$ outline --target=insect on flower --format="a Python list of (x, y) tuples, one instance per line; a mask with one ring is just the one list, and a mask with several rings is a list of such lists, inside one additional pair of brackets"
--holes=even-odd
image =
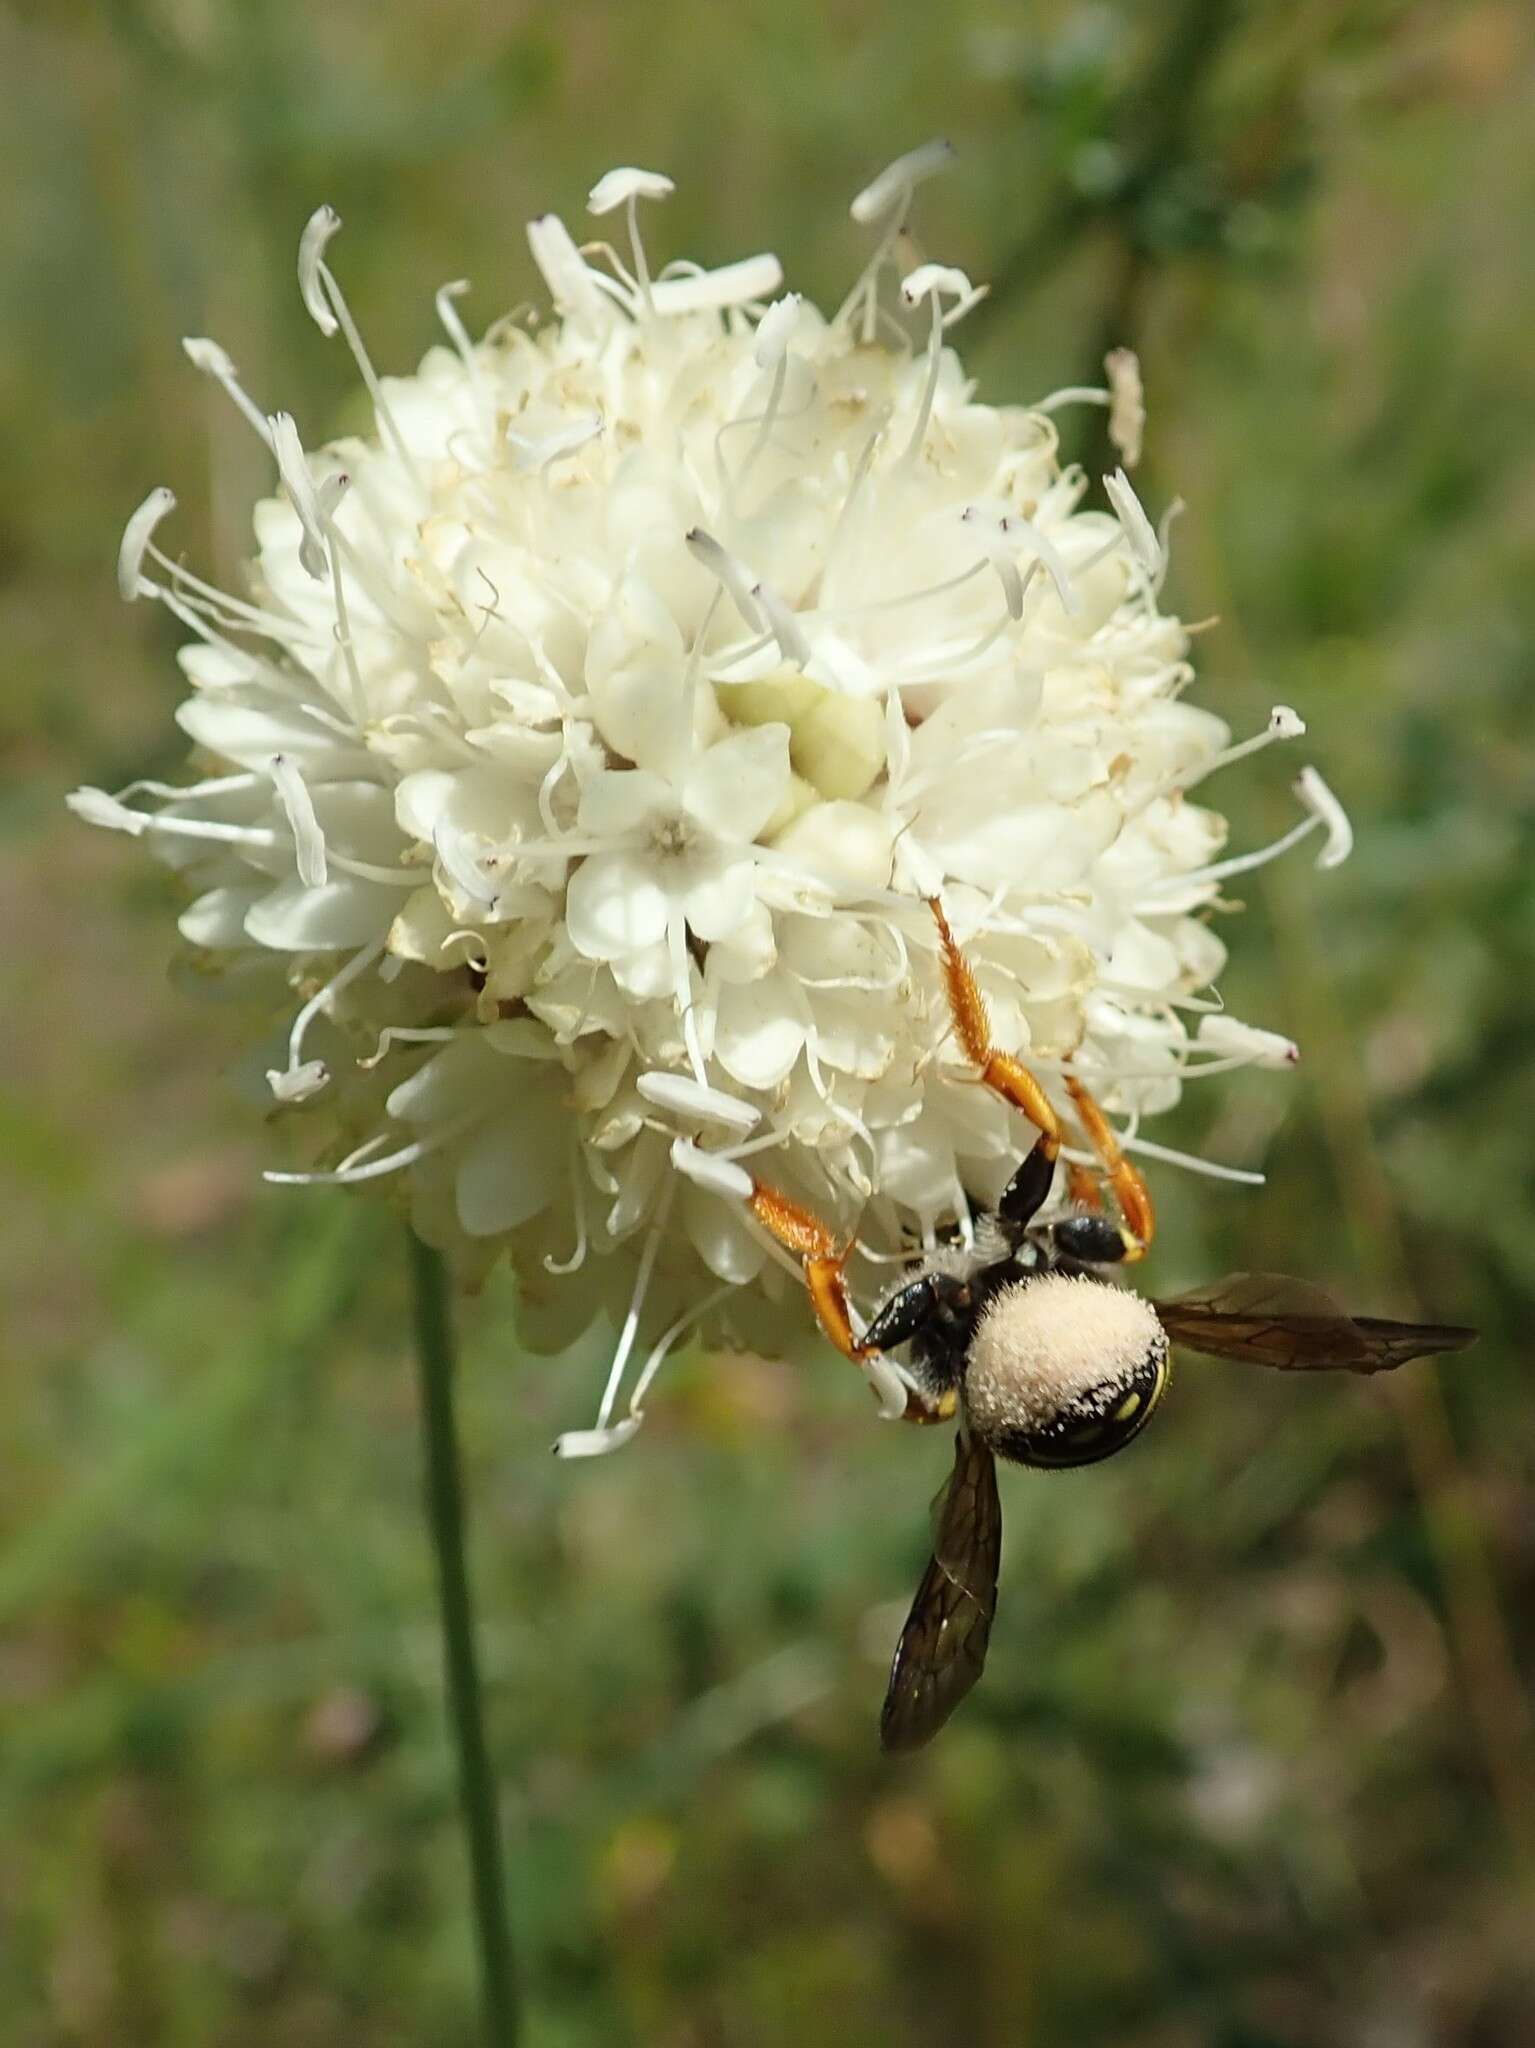
[(1149, 1422), (1169, 1382), (1171, 1346), (1283, 1370), (1375, 1372), (1471, 1344), (1474, 1330), (1351, 1316), (1318, 1287), (1272, 1275), (1237, 1274), (1167, 1301), (1149, 1301), (1104, 1279), (1101, 1269), (1140, 1261), (1151, 1245), (1155, 1215), (1147, 1188), (1080, 1079), (1068, 1076), (1066, 1092), (1098, 1162), (1115, 1214), (1104, 1209), (1097, 1177), (1070, 1169), (1074, 1207), (1042, 1227), (1035, 1222), (1050, 1194), (1062, 1147), (1062, 1123), (1040, 1084), (1022, 1062), (992, 1046), (985, 1002), (936, 898), (932, 901), (955, 1037), (986, 1087), (1023, 1113), (1039, 1134), (991, 1212), (982, 1214), (971, 1241), (922, 1257), (858, 1335), (842, 1274), (854, 1246), (839, 1242), (814, 1216), (761, 1182), (751, 1186), (751, 1211), (782, 1245), (799, 1256), (820, 1328), (845, 1355), (862, 1364), (904, 1347), (905, 1419), (924, 1424), (958, 1419), (954, 1468), (933, 1506), (934, 1547), (896, 1647), (881, 1718), (881, 1746), (893, 1752), (921, 1747), (939, 1730), (982, 1674), (995, 1612), (1002, 1537), (996, 1458), (1042, 1470), (1095, 1464), (1127, 1447)]

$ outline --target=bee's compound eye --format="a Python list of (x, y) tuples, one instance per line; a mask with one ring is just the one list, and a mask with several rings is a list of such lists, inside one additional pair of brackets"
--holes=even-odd
[(1028, 1465), (1057, 1468), (1096, 1463), (1126, 1446), (1150, 1420), (1170, 1373), (1168, 1340), (1152, 1308), (1136, 1295), (1098, 1280), (1048, 1275), (1003, 1291), (989, 1306), (978, 1325), (966, 1365), (965, 1407), (972, 1426), (997, 1454)]

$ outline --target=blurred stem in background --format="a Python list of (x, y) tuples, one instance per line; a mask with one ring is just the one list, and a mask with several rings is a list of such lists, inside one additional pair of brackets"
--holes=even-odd
[(436, 1558), (449, 1712), (457, 1758), (460, 1798), (469, 1857), (486, 2039), (491, 2048), (511, 2048), (518, 2038), (517, 1980), (509, 1925), (496, 1789), (485, 1738), (473, 1616), (465, 1552), (464, 1502), (455, 1419), (453, 1381), (455, 1362), (450, 1282), (444, 1259), (411, 1231), (409, 1246), (425, 1458), (426, 1510)]

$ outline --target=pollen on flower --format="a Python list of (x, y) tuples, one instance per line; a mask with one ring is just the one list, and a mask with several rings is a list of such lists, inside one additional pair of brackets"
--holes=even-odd
[[(1219, 1013), (1221, 885), (1317, 832), (1326, 866), (1348, 853), (1347, 817), (1314, 769), (1300, 773), (1301, 821), (1270, 848), (1227, 854), (1225, 820), (1190, 794), (1215, 771), (1306, 729), (1287, 706), (1247, 739), (1187, 700), (1189, 632), (1160, 608), (1167, 538), (1129, 482), (1145, 414), (1134, 357), (1111, 353), (1104, 386), (1067, 387), (1031, 405), (982, 403), (952, 340), (985, 288), (941, 261), (902, 271), (913, 196), (954, 154), (940, 141), (899, 157), (852, 202), (874, 248), (840, 310), (824, 316), (763, 252), (713, 269), (650, 254), (672, 180), (624, 167), (593, 185), (589, 244), (551, 215), (529, 224), (527, 243), (554, 317), (507, 316), (473, 340), (457, 279), (436, 294), (443, 336), (409, 377), (377, 374), (346, 301), (341, 220), (322, 206), (300, 235), (297, 287), (325, 345), (350, 350), (375, 431), (317, 448), (290, 414), (257, 404), (215, 341), (185, 344), (273, 465), (243, 595), (217, 589), (158, 543), (176, 500), (158, 488), (128, 520), (117, 567), (124, 598), (163, 602), (188, 633), (181, 725), (208, 770), (200, 780), (72, 796), (84, 821), (148, 839), (189, 888), (180, 929), (209, 956), (281, 955), (295, 996), (268, 1085), (287, 1125), (314, 1131), (317, 1167), (270, 1174), (284, 1183), (402, 1185), (424, 1235), (514, 1259), (531, 1342), (566, 1344), (604, 1307), (618, 1336), (595, 1426), (560, 1440), (569, 1457), (627, 1442), (665, 1357), (695, 1333), (781, 1347), (809, 1332), (796, 1261), (754, 1221), (751, 1191), (766, 1180), (860, 1243), (847, 1275), (855, 1294), (878, 1292), (878, 1267), (972, 1228), (972, 1206), (995, 1201), (1028, 1138), (1002, 1103), (976, 1087), (951, 1039), (931, 896), (974, 965), (996, 1047), (1028, 1062), (1070, 1125), (1067, 1065), (1107, 1104), (1128, 1149), (1168, 1157), (1140, 1128), (1201, 1075), (1295, 1062), (1290, 1040)], [(1053, 414), (1073, 402), (1105, 407), (1125, 467), (1098, 481), (1060, 462)], [(899, 1375), (882, 1368), (883, 1412), (901, 1412)]]

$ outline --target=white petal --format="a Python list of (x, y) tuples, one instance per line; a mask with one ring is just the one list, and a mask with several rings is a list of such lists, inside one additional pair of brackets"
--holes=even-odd
[(688, 1139), (679, 1137), (673, 1141), (670, 1156), (674, 1169), (700, 1188), (718, 1196), (747, 1201), (753, 1196), (752, 1178), (739, 1164), (703, 1150)]
[(761, 1090), (774, 1088), (788, 1076), (798, 1059), (805, 1040), (805, 1027), (796, 1012), (788, 1007), (788, 991), (778, 973), (747, 985), (727, 985), (719, 991), (714, 1047), (715, 1057), (733, 1080), (745, 1087)]
[(640, 855), (622, 851), (591, 856), (574, 871), (569, 883), (566, 908), (567, 926), (572, 944), (588, 959), (615, 961), (658, 945), (665, 939), (671, 905), (669, 895), (660, 883), (656, 861)]
[(588, 198), (588, 212), (595, 216), (602, 216), (625, 204), (630, 198), (663, 199), (675, 190), (674, 181), (666, 175), (633, 167), (618, 167), (604, 174), (590, 192)]
[(586, 785), (581, 794), (577, 821), (580, 834), (600, 838), (620, 838), (647, 830), (656, 820), (676, 811), (676, 804), (669, 782), (646, 769), (599, 771)]
[(667, 775), (684, 759), (691, 742), (683, 698), (684, 652), (679, 626), (653, 586), (637, 573), (627, 574), (591, 629), (585, 664), (585, 678), (595, 721), (612, 752), (642, 767)]
[(749, 1229), (736, 1199), (722, 1200), (698, 1184), (683, 1191), (683, 1227), (707, 1268), (719, 1279), (738, 1286), (748, 1284), (757, 1277), (767, 1258), (766, 1246)]
[(249, 946), (251, 942), (246, 926), (247, 914), (265, 892), (261, 887), (224, 886), (204, 893), (185, 908), (178, 917), (178, 929), (188, 942), (199, 947), (228, 949)]
[(317, 888), (307, 888), (297, 880), (281, 884), (250, 907), (245, 922), (247, 934), (261, 944), (280, 951), (325, 951), (358, 946), (385, 933), (400, 902), (397, 890), (342, 875)]
[(773, 723), (734, 732), (697, 756), (687, 773), (682, 796), (687, 812), (717, 838), (731, 843), (753, 842), (784, 803), (790, 791), (789, 726)]
[(754, 359), (760, 368), (767, 370), (775, 369), (782, 360), (797, 323), (802, 302), (801, 293), (791, 292), (776, 300), (767, 310), (757, 327), (754, 345)]
[(692, 854), (679, 861), (678, 891), (689, 928), (704, 941), (726, 939), (748, 919), (756, 897), (754, 865), (750, 859), (722, 853)]
[(565, 1178), (563, 1151), (554, 1137), (555, 1118), (534, 1114), (499, 1118), (474, 1134), (460, 1158), (454, 1184), (458, 1219), (469, 1236), (488, 1237), (515, 1228), (545, 1208)]

